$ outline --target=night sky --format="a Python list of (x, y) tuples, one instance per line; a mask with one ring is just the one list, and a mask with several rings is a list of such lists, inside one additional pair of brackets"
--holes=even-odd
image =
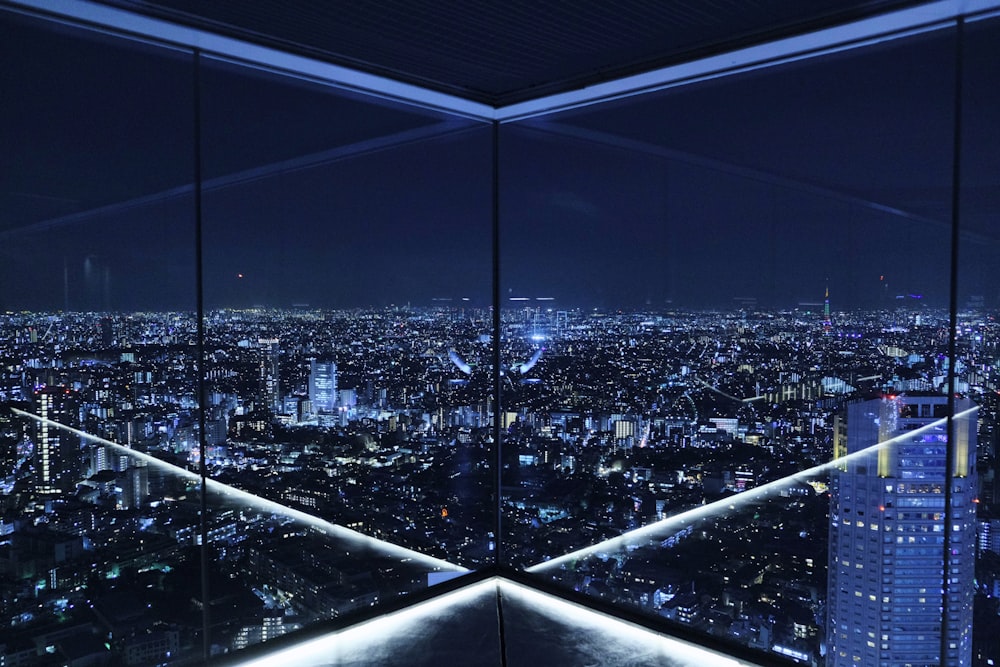
[[(828, 283), (834, 309), (946, 304), (949, 281), (955, 32), (938, 32), (501, 127), (500, 141), (501, 292), (506, 297), (553, 297), (558, 308), (728, 308), (747, 298), (768, 309), (820, 302)], [(491, 127), (205, 58), (201, 70), (203, 288), (206, 307), (289, 306), (339, 307), (447, 303), (488, 306), (492, 276)], [(195, 121), (194, 60), (190, 53), (5, 15), (0, 20), (0, 212), (0, 308), (40, 310), (194, 309), (196, 301)], [(992, 270), (999, 247), (995, 211), (1000, 209), (1000, 125), (998, 21), (971, 24), (965, 32), (963, 92), (961, 298), (980, 293), (992, 307), (1000, 304), (1000, 287)]]

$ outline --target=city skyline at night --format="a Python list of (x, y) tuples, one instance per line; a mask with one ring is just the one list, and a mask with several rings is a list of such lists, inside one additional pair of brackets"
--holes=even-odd
[[(553, 664), (988, 667), (1000, 657), (1000, 252), (1000, 89), (997, 85), (1000, 0), (865, 3), (850, 11), (829, 0), (808, 10), (785, 0), (788, 25), (757, 6), (701, 23), (674, 3), (648, 29), (702, 36), (684, 58), (620, 77), (598, 67), (581, 79), (558, 78), (599, 44), (611, 50), (617, 18), (597, 32), (582, 19), (601, 8), (530, 7), (550, 37), (494, 7), (489, 43), (468, 43), (461, 7), (405, 31), (477, 57), (428, 67), (430, 79), (466, 73), (466, 95), (362, 68), (208, 19), (214, 11), (254, 23), (266, 14), (259, 3), (179, 11), (185, 0), (0, 0), (0, 463), (0, 667), (236, 666), (298, 654), (304, 664)], [(375, 29), (376, 10), (312, 10), (308, 33)], [(757, 27), (729, 48), (707, 37), (728, 20)], [(284, 5), (271, 16), (275, 30), (305, 29), (305, 13)], [(645, 31), (628, 30), (621, 48), (638, 49)]]
[[(776, 485), (737, 512), (725, 509), (662, 528), (613, 558), (575, 556), (575, 566), (543, 569), (555, 581), (694, 628), (709, 629), (715, 637), (809, 662), (822, 659), (824, 645), (826, 472), (796, 481), (795, 471), (823, 467), (835, 459), (836, 416), (859, 396), (889, 390), (902, 397), (943, 390), (947, 376), (939, 332), (948, 314), (925, 309), (846, 313), (738, 311), (605, 313), (524, 306), (502, 312), (501, 358), (524, 369), (501, 383), (500, 416), (494, 414), (490, 373), (490, 312), (449, 308), (212, 311), (206, 314), (204, 436), (200, 436), (191, 313), (6, 314), (0, 333), (6, 357), (26, 359), (19, 374), (7, 374), (0, 393), (7, 405), (36, 414), (26, 392), (45, 385), (73, 398), (81, 429), (126, 449), (80, 441), (76, 485), (38, 506), (25, 493), (40, 473), (14, 434), (31, 422), (8, 421), (6, 485), (24, 517), (48, 517), (42, 534), (84, 540), (69, 563), (107, 557), (98, 545), (102, 522), (123, 512), (137, 517), (136, 535), (160, 536), (135, 565), (95, 559), (87, 568), (149, 567), (179, 569), (191, 557), (178, 547), (198, 542), (196, 523), (169, 527), (197, 487), (177, 474), (198, 469), (203, 440), (210, 478), (273, 505), (254, 507), (220, 493), (210, 530), (221, 567), (268, 580), (296, 562), (282, 541), (292, 539), (325, 552), (326, 537), (298, 529), (273, 542), (273, 525), (294, 526), (298, 512), (464, 568), (487, 568), (495, 556), (494, 526), (501, 525), (505, 563), (535, 569), (551, 559), (658, 523), (707, 502)], [(324, 594), (306, 601), (278, 603), (262, 594), (247, 609), (281, 610), (285, 620), (261, 634), (249, 616), (233, 625), (230, 650), (301, 627), (346, 604)], [(768, 554), (764, 535), (791, 520), (799, 534), (785, 546), (796, 556), (767, 556), (769, 577), (781, 582), (769, 622), (745, 591), (763, 590), (751, 554)], [(959, 391), (991, 381), (973, 371), (1000, 343), (993, 318), (970, 311), (963, 321), (978, 345), (965, 351)], [(503, 466), (499, 523), (488, 503), (496, 462)], [(173, 624), (168, 645), (181, 652), (195, 629)], [(75, 599), (72, 579), (50, 581), (51, 594)], [(702, 542), (722, 542), (722, 562), (709, 566)], [(996, 432), (993, 407), (978, 420), (985, 434)], [(314, 585), (308, 579), (282, 579), (275, 590)], [(620, 388), (609, 396), (593, 389), (595, 381)], [(500, 419), (501, 451), (493, 444), (494, 419)], [(369, 602), (391, 594), (381, 589), (363, 594)], [(710, 573), (728, 570), (741, 574), (722, 581)], [(15, 534), (39, 532), (15, 520)], [(812, 598), (795, 593), (800, 585), (813, 586)], [(980, 463), (996, 460), (992, 448), (981, 453)], [(428, 585), (414, 572), (407, 587)], [(114, 583), (103, 595), (124, 594)], [(152, 461), (131, 460), (133, 450)]]

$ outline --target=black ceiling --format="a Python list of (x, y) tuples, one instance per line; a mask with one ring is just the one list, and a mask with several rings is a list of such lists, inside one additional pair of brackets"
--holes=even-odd
[(569, 90), (735, 48), (837, 24), (920, 3), (909, 0), (451, 0), (101, 0), (106, 4), (274, 47), (492, 105), (500, 106)]

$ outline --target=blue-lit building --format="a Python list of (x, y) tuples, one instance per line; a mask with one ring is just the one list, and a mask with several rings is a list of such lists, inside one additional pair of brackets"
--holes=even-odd
[(313, 359), (310, 363), (309, 390), (309, 399), (311, 403), (313, 414), (326, 413), (331, 413), (336, 409), (338, 396), (337, 389), (337, 367), (334, 361), (327, 359)]
[[(0, 462), (0, 666), (67, 664), (274, 665), (715, 665), (992, 667), (1000, 602), (1000, 558), (973, 557), (977, 443), (982, 480), (1000, 467), (991, 443), (1000, 423), (1000, 230), (995, 220), (1000, 198), (1000, 0), (696, 0), (506, 3), (123, 0), (0, 0)], [(995, 545), (1000, 496), (983, 487), (980, 542)], [(891, 385), (901, 398), (864, 399)]]
[[(835, 453), (849, 457), (832, 475), (831, 492), (828, 607), (828, 666), (865, 665), (884, 667), (942, 664), (959, 666), (971, 664), (971, 637), (976, 529), (976, 421), (962, 416), (971, 406), (969, 399), (954, 399), (955, 418), (948, 420), (949, 397), (931, 394), (927, 396), (890, 396), (848, 404), (845, 428), (836, 429)], [(948, 426), (954, 430), (954, 456), (951, 474), (952, 526), (946, 523), (946, 454)], [(945, 586), (943, 560), (946, 539), (950, 555)], [(944, 627), (946, 642), (942, 644), (942, 599), (947, 602)], [(944, 663), (938, 663), (943, 644), (947, 652)]]

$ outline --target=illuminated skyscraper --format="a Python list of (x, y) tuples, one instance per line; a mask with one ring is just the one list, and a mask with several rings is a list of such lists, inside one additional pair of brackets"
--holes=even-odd
[(337, 369), (334, 361), (327, 359), (312, 359), (310, 363), (309, 397), (313, 413), (331, 413), (337, 408)]
[[(38, 494), (48, 495), (71, 491), (79, 480), (81, 468), (80, 438), (45, 421), (35, 422), (35, 449), (34, 453), (35, 489)], [(35, 413), (44, 420), (50, 420), (70, 426), (79, 426), (74, 393), (63, 387), (45, 387), (36, 390), (33, 397)]]
[(260, 387), (259, 391), (264, 407), (274, 413), (281, 412), (279, 377), (279, 367), (280, 355), (279, 340), (275, 338), (260, 338), (259, 342), (261, 353), (259, 364), (259, 379)]
[[(830, 537), (828, 587), (827, 664), (833, 667), (853, 666), (892, 667), (945, 664), (956, 667), (971, 665), (971, 635), (976, 529), (975, 503), (976, 477), (976, 419), (955, 418), (954, 431), (951, 521), (946, 521), (945, 498), (947, 447), (947, 396), (932, 395), (881, 398), (848, 405), (846, 428), (835, 428), (834, 455), (854, 454), (877, 443), (889, 443), (834, 470), (831, 481)], [(947, 610), (942, 618), (944, 531), (950, 535), (949, 583), (947, 587)], [(958, 415), (972, 406), (969, 399), (955, 399)], [(946, 654), (940, 663), (943, 631), (946, 638)]]
[(825, 290), (824, 303), (824, 318), (823, 322), (825, 331), (829, 332), (832, 325), (830, 309), (829, 287), (828, 283)]

